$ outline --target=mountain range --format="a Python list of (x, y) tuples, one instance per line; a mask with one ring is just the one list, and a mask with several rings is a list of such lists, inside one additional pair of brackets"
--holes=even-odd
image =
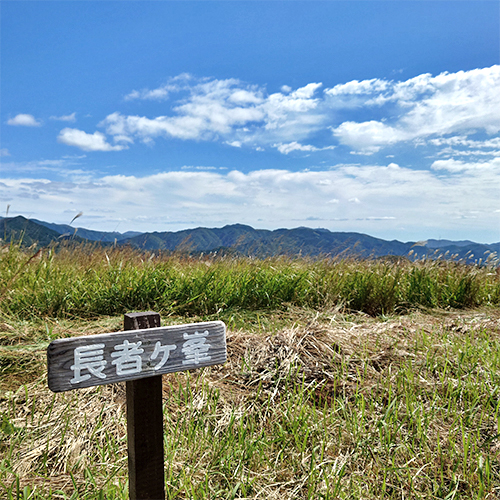
[(216, 252), (250, 256), (265, 257), (280, 255), (297, 256), (350, 256), (378, 258), (388, 256), (404, 256), (413, 258), (427, 256), (440, 256), (473, 261), (486, 258), (491, 253), (500, 254), (500, 243), (482, 244), (469, 241), (436, 240), (432, 239), (424, 242), (401, 242), (397, 240), (389, 241), (356, 232), (333, 232), (326, 229), (314, 229), (303, 227), (291, 229), (263, 230), (240, 224), (227, 225), (221, 228), (198, 228), (172, 232), (158, 232), (148, 233), (128, 232), (124, 233), (95, 231), (71, 226), (58, 224), (18, 216), (7, 218), (0, 217), (0, 236), (6, 244), (12, 241), (20, 242), (25, 246), (47, 246), (61, 240), (71, 240), (79, 243), (94, 242), (106, 246), (113, 245), (122, 246), (127, 245), (141, 250), (170, 252), (177, 251), (195, 254)]

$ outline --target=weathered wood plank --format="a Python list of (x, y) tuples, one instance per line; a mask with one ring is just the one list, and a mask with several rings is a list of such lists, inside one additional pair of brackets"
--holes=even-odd
[(126, 313), (124, 316), (124, 331), (137, 330), (148, 329), (161, 326), (161, 319), (160, 314), (152, 311), (144, 312)]
[(162, 374), (192, 369), (224, 363), (227, 359), (226, 340), (225, 336), (226, 330), (224, 323), (220, 321), (216, 321), (128, 331), (54, 340), (47, 348), (48, 372), (48, 385), (52, 391), (59, 392), (92, 386), (150, 377)]
[(126, 381), (127, 407), (127, 435), (129, 486), (129, 496), (130, 500), (164, 499), (164, 454), (162, 396), (162, 375), (130, 381)]
[[(163, 419), (162, 404), (162, 375), (147, 378), (126, 381), (128, 462), (129, 476), (129, 500), (164, 500), (165, 496), (164, 479)], [(160, 326), (160, 314), (152, 312), (145, 313), (129, 313), (124, 316), (124, 330), (134, 330)]]

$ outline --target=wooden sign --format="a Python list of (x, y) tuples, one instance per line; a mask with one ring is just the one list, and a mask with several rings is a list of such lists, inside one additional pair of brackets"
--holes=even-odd
[(162, 392), (162, 374), (204, 367), (225, 362), (227, 358), (225, 324), (220, 321), (197, 323), (160, 328), (160, 316), (157, 312), (125, 313), (123, 332), (54, 340), (47, 348), (48, 372), (48, 386), (54, 393), (117, 382), (126, 381), (129, 482), (129, 500), (156, 500), (165, 498), (164, 475)]
[(215, 321), (173, 326), (142, 329), (113, 333), (53, 340), (47, 348), (48, 370), (48, 386), (54, 392), (60, 392), (92, 386), (139, 379), (174, 372), (204, 367), (225, 362), (227, 357), (224, 322)]

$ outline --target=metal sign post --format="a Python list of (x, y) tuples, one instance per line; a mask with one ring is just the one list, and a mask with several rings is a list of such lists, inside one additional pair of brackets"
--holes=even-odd
[(160, 327), (160, 317), (158, 313), (146, 312), (125, 314), (124, 331), (120, 332), (54, 340), (47, 348), (48, 372), (48, 384), (53, 393), (123, 381), (126, 381), (129, 483), (130, 500), (165, 499), (164, 484), (163, 427), (161, 374), (187, 370), (224, 363), (227, 357), (224, 322), (219, 321)]

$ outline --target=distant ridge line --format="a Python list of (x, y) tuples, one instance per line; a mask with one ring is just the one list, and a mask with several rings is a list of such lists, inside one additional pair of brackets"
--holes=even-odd
[(319, 257), (317, 256), (376, 258), (387, 256), (418, 258), (422, 256), (463, 259), (472, 262), (480, 259), (485, 260), (490, 253), (500, 254), (500, 243), (482, 244), (469, 241), (436, 240), (430, 239), (425, 242), (401, 242), (397, 240), (388, 241), (361, 233), (351, 232), (333, 232), (327, 229), (315, 229), (304, 227), (270, 230), (258, 229), (242, 224), (227, 225), (221, 228), (211, 228), (201, 227), (172, 232), (168, 231), (147, 233), (129, 232), (125, 233), (97, 231), (17, 216), (8, 218), (0, 217), (0, 237), (6, 241), (21, 241), (24, 246), (36, 244), (43, 247), (62, 239), (71, 239), (78, 242), (93, 242), (107, 246), (111, 245), (128, 246), (142, 250), (172, 252), (183, 252), (192, 254), (209, 253), (226, 253), (245, 256), (268, 257), (282, 255)]
[(422, 257), (462, 259), (471, 262), (487, 259), (489, 254), (500, 254), (500, 243), (489, 244), (475, 243), (471, 241), (429, 240), (422, 242), (403, 242), (396, 240), (388, 241), (361, 233), (351, 232), (333, 232), (327, 229), (314, 229), (306, 227), (299, 227), (291, 229), (256, 229), (244, 224), (232, 224), (219, 228), (200, 227), (192, 229), (147, 233), (129, 232), (125, 233), (98, 231), (62, 224), (57, 224), (18, 216), (16, 217), (0, 217), (0, 237), (8, 242), (13, 241), (21, 241), (24, 246), (38, 245), (42, 247), (67, 239), (77, 242), (92, 242), (107, 246), (111, 245), (126, 246), (148, 251), (181, 252), (192, 254), (211, 253), (219, 253), (244, 256), (271, 257), (279, 255), (313, 257), (356, 257), (365, 258), (398, 257), (418, 258)]

